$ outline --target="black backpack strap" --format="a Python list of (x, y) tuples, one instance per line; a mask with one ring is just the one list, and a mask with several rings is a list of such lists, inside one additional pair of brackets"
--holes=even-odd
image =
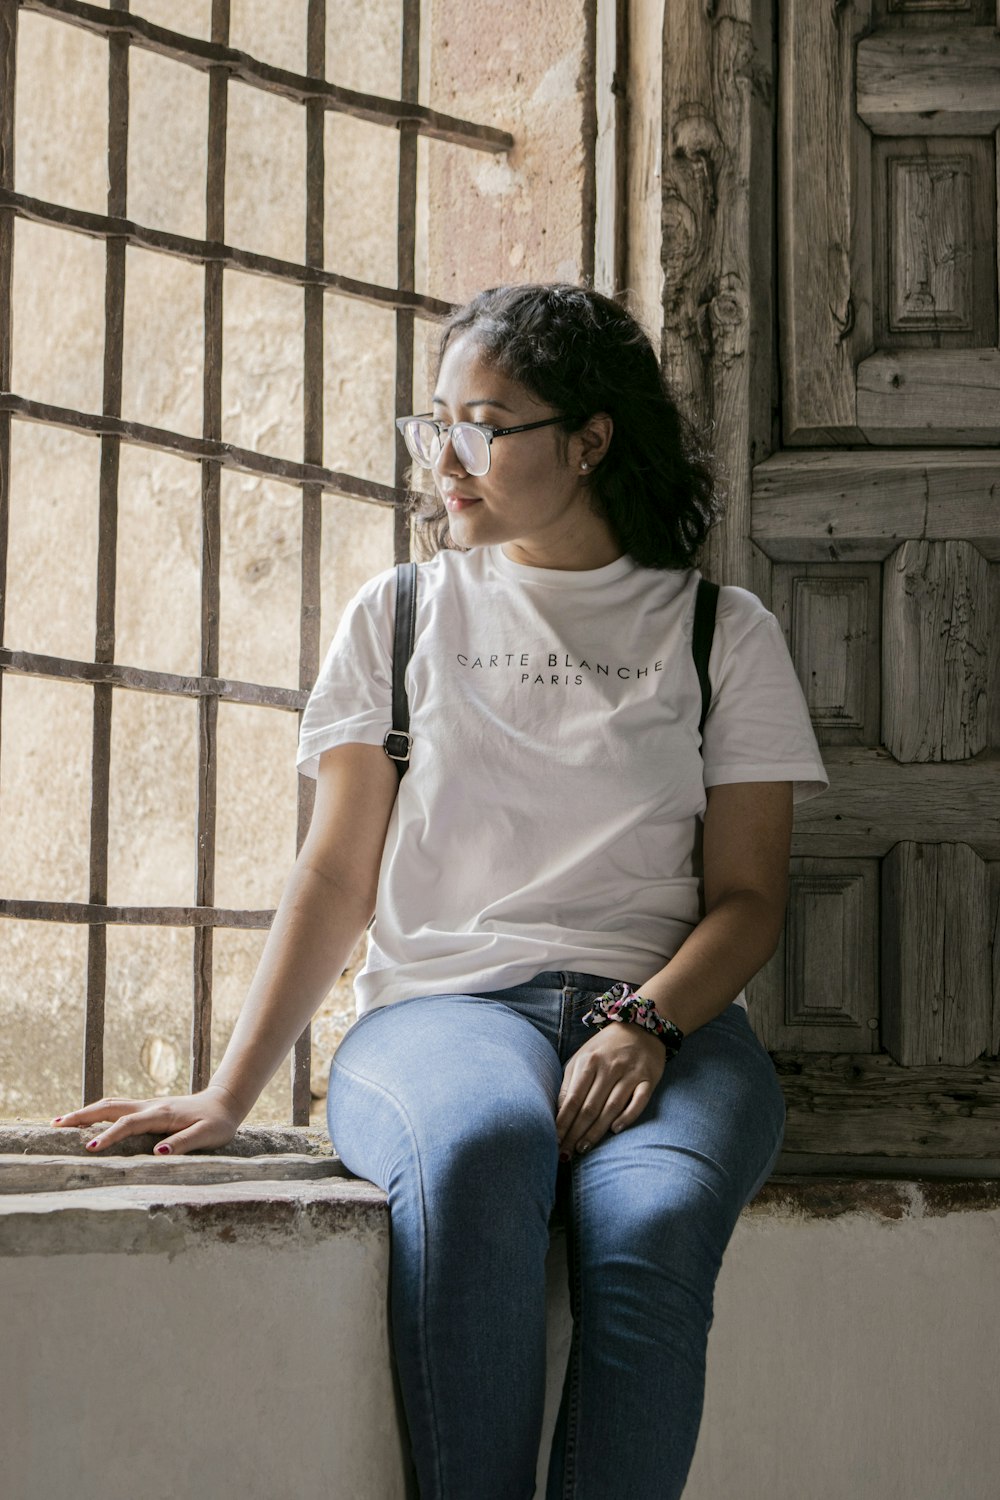
[(416, 563), (401, 563), (396, 566), (396, 593), (393, 661), (392, 714), (393, 728), (386, 733), (383, 744), (384, 752), (395, 762), (400, 781), (407, 770), (412, 740), (409, 731), (409, 709), (405, 685), (405, 672), (412, 652), (415, 626), (417, 567)]
[(692, 650), (701, 687), (702, 699), (702, 709), (698, 733), (703, 736), (705, 723), (711, 700), (712, 688), (708, 672), (708, 666), (714, 632), (719, 586), (701, 577), (698, 582), (692, 636)]

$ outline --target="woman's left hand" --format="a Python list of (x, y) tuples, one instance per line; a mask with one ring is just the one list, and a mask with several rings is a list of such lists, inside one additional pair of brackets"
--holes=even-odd
[(577, 1050), (566, 1065), (558, 1098), (556, 1127), (561, 1158), (568, 1159), (574, 1149), (581, 1153), (596, 1144), (613, 1125), (617, 1130), (632, 1124), (641, 1115), (664, 1071), (667, 1058), (663, 1044), (655, 1035), (634, 1023), (613, 1022), (605, 1026)]

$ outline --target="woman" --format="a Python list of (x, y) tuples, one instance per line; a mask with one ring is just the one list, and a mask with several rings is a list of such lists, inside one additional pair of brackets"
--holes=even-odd
[(392, 1335), (421, 1496), (516, 1500), (532, 1496), (545, 1395), (545, 1260), (556, 1197), (565, 1207), (574, 1334), (547, 1482), (549, 1500), (679, 1497), (698, 1439), (715, 1277), (739, 1214), (773, 1170), (786, 1117), (775, 1069), (748, 1023), (743, 987), (775, 951), (785, 911), (793, 803), (828, 785), (801, 690), (777, 622), (752, 593), (722, 588), (710, 661), (712, 706), (699, 737), (700, 689), (690, 647), (699, 548), (717, 513), (709, 468), (671, 400), (647, 336), (619, 305), (587, 289), (526, 285), (484, 292), (444, 324), (432, 412), (400, 421), (412, 456), (433, 474), (435, 502), (413, 509), (440, 549), (419, 568), (415, 648), (407, 673), (413, 753), (402, 781), (381, 747), (390, 722), (395, 570), (367, 581), (345, 611), (302, 719), (298, 767), (318, 780), (315, 811), (228, 1049), (208, 1088), (186, 1099), (104, 1102), (64, 1118), (67, 1125), (113, 1119), (94, 1151), (141, 1130), (168, 1133), (157, 1151), (203, 1149), (229, 1141), (346, 962), (374, 909), (366, 965), (356, 981), (358, 1015), (331, 1064), (329, 1133), (348, 1169), (386, 1189), (392, 1218)]

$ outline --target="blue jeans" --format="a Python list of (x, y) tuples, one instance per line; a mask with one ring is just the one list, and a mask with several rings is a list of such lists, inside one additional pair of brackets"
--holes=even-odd
[(703, 1410), (707, 1341), (720, 1262), (743, 1206), (753, 1198), (773, 1170), (784, 1132), (785, 1106), (775, 1068), (736, 1003), (686, 1038), (636, 1123), (560, 1166), (554, 1120), (564, 1065), (594, 1033), (580, 1018), (614, 978), (550, 970), (517, 987), (485, 993), (420, 996), (366, 1012), (349, 1029), (332, 1061), (327, 1111), (330, 1136), (347, 1169), (387, 1192), (391, 1227), (391, 1322), (394, 1353), (421, 1500), (532, 1500), (544, 1408), (546, 1336), (545, 1264), (554, 1207), (565, 1215), (573, 1336), (549, 1468), (547, 1500), (672, 1500), (681, 1495), (693, 1458)]

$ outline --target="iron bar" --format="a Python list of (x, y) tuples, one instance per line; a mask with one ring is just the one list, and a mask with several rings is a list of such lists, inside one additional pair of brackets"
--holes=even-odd
[(0, 412), (7, 411), (22, 418), (81, 432), (124, 439), (138, 445), (172, 453), (195, 460), (210, 459), (236, 471), (298, 484), (313, 482), (323, 491), (342, 497), (391, 506), (397, 503), (403, 496), (392, 487), (345, 473), (278, 457), (264, 455), (223, 442), (190, 436), (103, 414), (89, 413), (30, 400), (12, 393), (0, 391)]
[[(400, 288), (412, 291), (415, 283), (417, 171), (417, 133), (411, 124), (405, 124), (400, 127), (397, 204), (397, 281)], [(414, 318), (412, 310), (398, 308), (395, 315), (396, 331), (395, 404), (396, 416), (408, 414), (413, 408), (414, 342)], [(409, 103), (417, 100), (419, 85), (420, 0), (403, 0), (400, 81), (401, 98)], [(394, 514), (394, 562), (410, 561), (411, 541), (409, 518), (401, 505)], [(394, 482), (397, 490), (405, 487), (409, 458), (400, 434), (397, 430), (394, 465)]]
[[(115, 625), (120, 437), (109, 431), (101, 437), (96, 610), (94, 660), (100, 663), (113, 663), (115, 652)], [(93, 704), (89, 865), (89, 903), (106, 905), (108, 889), (109, 814), (113, 691), (108, 683), (95, 683)], [(95, 1101), (103, 1094), (105, 1001), (107, 980), (106, 928), (94, 925), (89, 929), (82, 1090), (82, 1105)], [(113, 236), (106, 241), (105, 328), (102, 412), (106, 418), (121, 419), (126, 242)], [(124, 215), (127, 191), (129, 92), (127, 36), (110, 38), (108, 142), (108, 213), (115, 216)], [(111, 0), (118, 7), (128, 0)]]
[(193, 698), (214, 697), (222, 701), (281, 709), (302, 710), (309, 694), (304, 689), (286, 688), (209, 676), (174, 674), (109, 662), (83, 662), (66, 658), (0, 648), (0, 671), (89, 684), (107, 684), (112, 687)]
[[(319, 666), (319, 651), (322, 520), (321, 494), (315, 485), (305, 485), (302, 494), (299, 682), (303, 689), (313, 686)], [(303, 454), (305, 461), (322, 465), (324, 438), (324, 296), (317, 287), (304, 287)], [(305, 236), (306, 264), (321, 267), (324, 257), (325, 193), (325, 112), (317, 100), (306, 101), (307, 150), (306, 155)], [(294, 1042), (291, 1059), (292, 1125), (308, 1125), (311, 1106), (311, 1021)], [(326, 24), (326, 0), (309, 0), (307, 19), (307, 71), (311, 77), (321, 77), (325, 70)], [(296, 847), (298, 853), (307, 834), (315, 799), (315, 782), (298, 776)]]
[(89, 902), (48, 901), (10, 898), (0, 898), (0, 917), (17, 920), (33, 920), (79, 924), (114, 925), (144, 925), (186, 927), (214, 926), (253, 929), (269, 927), (274, 915), (274, 910), (227, 909), (215, 907), (120, 906)]
[[(214, 898), (219, 698), (213, 694), (199, 698), (198, 719), (197, 835), (195, 861), (195, 904), (211, 908)], [(221, 464), (211, 458), (201, 464), (202, 557), (201, 562), (201, 675), (217, 677), (219, 666), (220, 568), (221, 530), (220, 506)], [(206, 440), (222, 440), (222, 388), (224, 268), (216, 262), (205, 264), (202, 434)], [(212, 1008), (214, 929), (202, 925), (194, 931), (190, 1091), (201, 1091), (210, 1080), (212, 1063)], [(210, 74), (205, 226), (208, 240), (224, 240), (226, 137), (228, 114), (228, 79), (214, 69)], [(224, 44), (229, 40), (230, 0), (212, 0), (212, 40)]]
[(140, 17), (111, 11), (76, 0), (22, 0), (22, 8), (76, 25), (106, 38), (120, 37), (149, 50), (204, 71), (223, 70), (227, 76), (301, 104), (316, 100), (325, 110), (334, 110), (374, 124), (397, 127), (405, 123), (414, 127), (418, 133), (448, 143), (496, 153), (512, 150), (514, 138), (506, 131), (446, 115), (411, 100), (393, 100), (349, 90), (318, 77), (302, 75), (258, 61), (247, 54), (227, 46), (174, 32)]
[(137, 247), (175, 256), (197, 264), (217, 263), (226, 268), (263, 276), (284, 283), (321, 287), (328, 292), (388, 309), (404, 307), (430, 319), (448, 315), (453, 304), (414, 292), (363, 281), (324, 268), (260, 254), (209, 237), (203, 240), (137, 224), (121, 215), (99, 214), (42, 200), (2, 187), (0, 191), (0, 210), (12, 209), (27, 220), (100, 238), (115, 237)]
[[(16, 73), (18, 9), (16, 0), (0, 0), (0, 192), (12, 187), (14, 179), (14, 104)], [(12, 361), (12, 298), (15, 213), (0, 207), (0, 388), (7, 389), (11, 383)], [(10, 507), (11, 443), (11, 417), (9, 411), (0, 409), (0, 646), (4, 640)], [(2, 737), (3, 707), (3, 675), (0, 671), (0, 737)]]

